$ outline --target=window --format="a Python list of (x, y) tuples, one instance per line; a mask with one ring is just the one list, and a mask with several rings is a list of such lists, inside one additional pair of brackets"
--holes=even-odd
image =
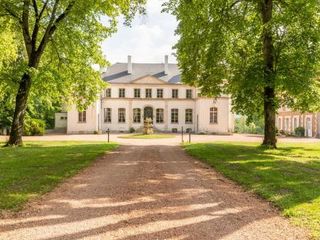
[(279, 130), (282, 130), (282, 118), (279, 118), (278, 121), (278, 126)]
[(163, 98), (163, 89), (157, 89), (157, 98)]
[(124, 88), (120, 88), (119, 91), (119, 98), (125, 98), (125, 89)]
[(152, 89), (146, 89), (146, 98), (152, 98)]
[(186, 92), (186, 98), (188, 99), (192, 99), (192, 89), (187, 89)]
[(171, 109), (171, 123), (178, 123), (178, 109)]
[(126, 122), (125, 115), (126, 111), (125, 108), (119, 108), (118, 111), (118, 122), (121, 123), (125, 123)]
[(186, 109), (185, 112), (185, 123), (188, 124), (192, 124), (193, 120), (193, 110), (191, 109)]
[(294, 129), (292, 130), (295, 130), (298, 126), (298, 118), (295, 117), (294, 120)]
[(218, 122), (218, 109), (216, 107), (212, 107), (211, 109), (210, 107), (210, 123), (213, 124), (217, 124)]
[(106, 98), (111, 98), (111, 88), (110, 88), (106, 89), (106, 90), (105, 94)]
[(163, 123), (164, 121), (164, 110), (162, 109), (156, 109), (156, 123)]
[(104, 108), (104, 122), (107, 123), (111, 123), (111, 110), (112, 112), (111, 108)]
[(172, 98), (178, 98), (178, 89), (172, 89)]
[(137, 108), (133, 109), (133, 122), (136, 123), (140, 123), (141, 121), (141, 109)]
[(78, 122), (81, 123), (85, 123), (86, 121), (86, 111), (82, 111), (84, 112), (79, 112), (78, 117)]
[(136, 98), (140, 98), (140, 89), (134, 89), (134, 97)]

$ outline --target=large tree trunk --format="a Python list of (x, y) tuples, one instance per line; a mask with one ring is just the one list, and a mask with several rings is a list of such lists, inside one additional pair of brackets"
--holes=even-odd
[(277, 139), (276, 138), (276, 131), (275, 120), (276, 114), (274, 102), (275, 93), (274, 88), (265, 87), (267, 88), (265, 88), (264, 97), (265, 97), (264, 102), (264, 113), (265, 125), (264, 138), (263, 145), (264, 145), (271, 148), (276, 148)]
[(18, 92), (16, 96), (15, 109), (14, 115), (11, 127), (10, 137), (7, 146), (22, 145), (22, 139), (24, 123), (24, 119), (27, 106), (27, 101), (28, 99), (31, 86), (31, 77), (29, 73), (24, 73), (20, 82)]
[(263, 145), (273, 148), (276, 148), (276, 141), (277, 143), (276, 134), (275, 117), (276, 113), (275, 100), (275, 94), (274, 71), (274, 57), (272, 31), (271, 22), (272, 18), (273, 4), (273, 0), (261, 0), (261, 13), (264, 27), (263, 32), (263, 45), (264, 67), (264, 79), (265, 83), (264, 94), (264, 107), (265, 125), (265, 129)]

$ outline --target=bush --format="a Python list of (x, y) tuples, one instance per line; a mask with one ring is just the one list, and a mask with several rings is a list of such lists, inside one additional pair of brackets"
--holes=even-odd
[(132, 126), (129, 130), (130, 133), (134, 133), (135, 131), (135, 130)]
[(297, 127), (295, 130), (295, 135), (299, 137), (304, 137), (305, 135), (305, 129), (302, 127)]
[(44, 135), (45, 131), (45, 121), (39, 119), (27, 118), (25, 119), (24, 128), (24, 135), (27, 136), (40, 136)]

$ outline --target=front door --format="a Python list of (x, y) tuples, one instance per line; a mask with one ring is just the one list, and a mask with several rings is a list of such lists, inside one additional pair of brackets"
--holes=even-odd
[(144, 119), (145, 121), (148, 117), (149, 118), (153, 120), (153, 108), (151, 107), (145, 107), (144, 110)]

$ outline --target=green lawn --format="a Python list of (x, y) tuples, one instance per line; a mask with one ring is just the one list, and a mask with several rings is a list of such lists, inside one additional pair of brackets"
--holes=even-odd
[(2, 148), (0, 143), (0, 210), (18, 210), (31, 198), (36, 197), (51, 190), (60, 182), (66, 178), (74, 175), (80, 170), (86, 167), (100, 155), (117, 147), (117, 144), (109, 144), (98, 142), (25, 142), (25, 146), (16, 148)]
[(160, 139), (175, 138), (175, 135), (171, 134), (152, 134), (148, 135), (140, 134), (131, 134), (127, 135), (120, 136), (117, 138), (132, 139)]
[(315, 239), (320, 239), (320, 144), (279, 144), (279, 149), (275, 150), (265, 149), (257, 144), (247, 143), (208, 143), (204, 144), (197, 144), (185, 145), (185, 148), (188, 153), (208, 163), (217, 170), (229, 178), (237, 182), (268, 200), (272, 202), (281, 209), (284, 215), (289, 217), (295, 224), (306, 227), (310, 229)]

